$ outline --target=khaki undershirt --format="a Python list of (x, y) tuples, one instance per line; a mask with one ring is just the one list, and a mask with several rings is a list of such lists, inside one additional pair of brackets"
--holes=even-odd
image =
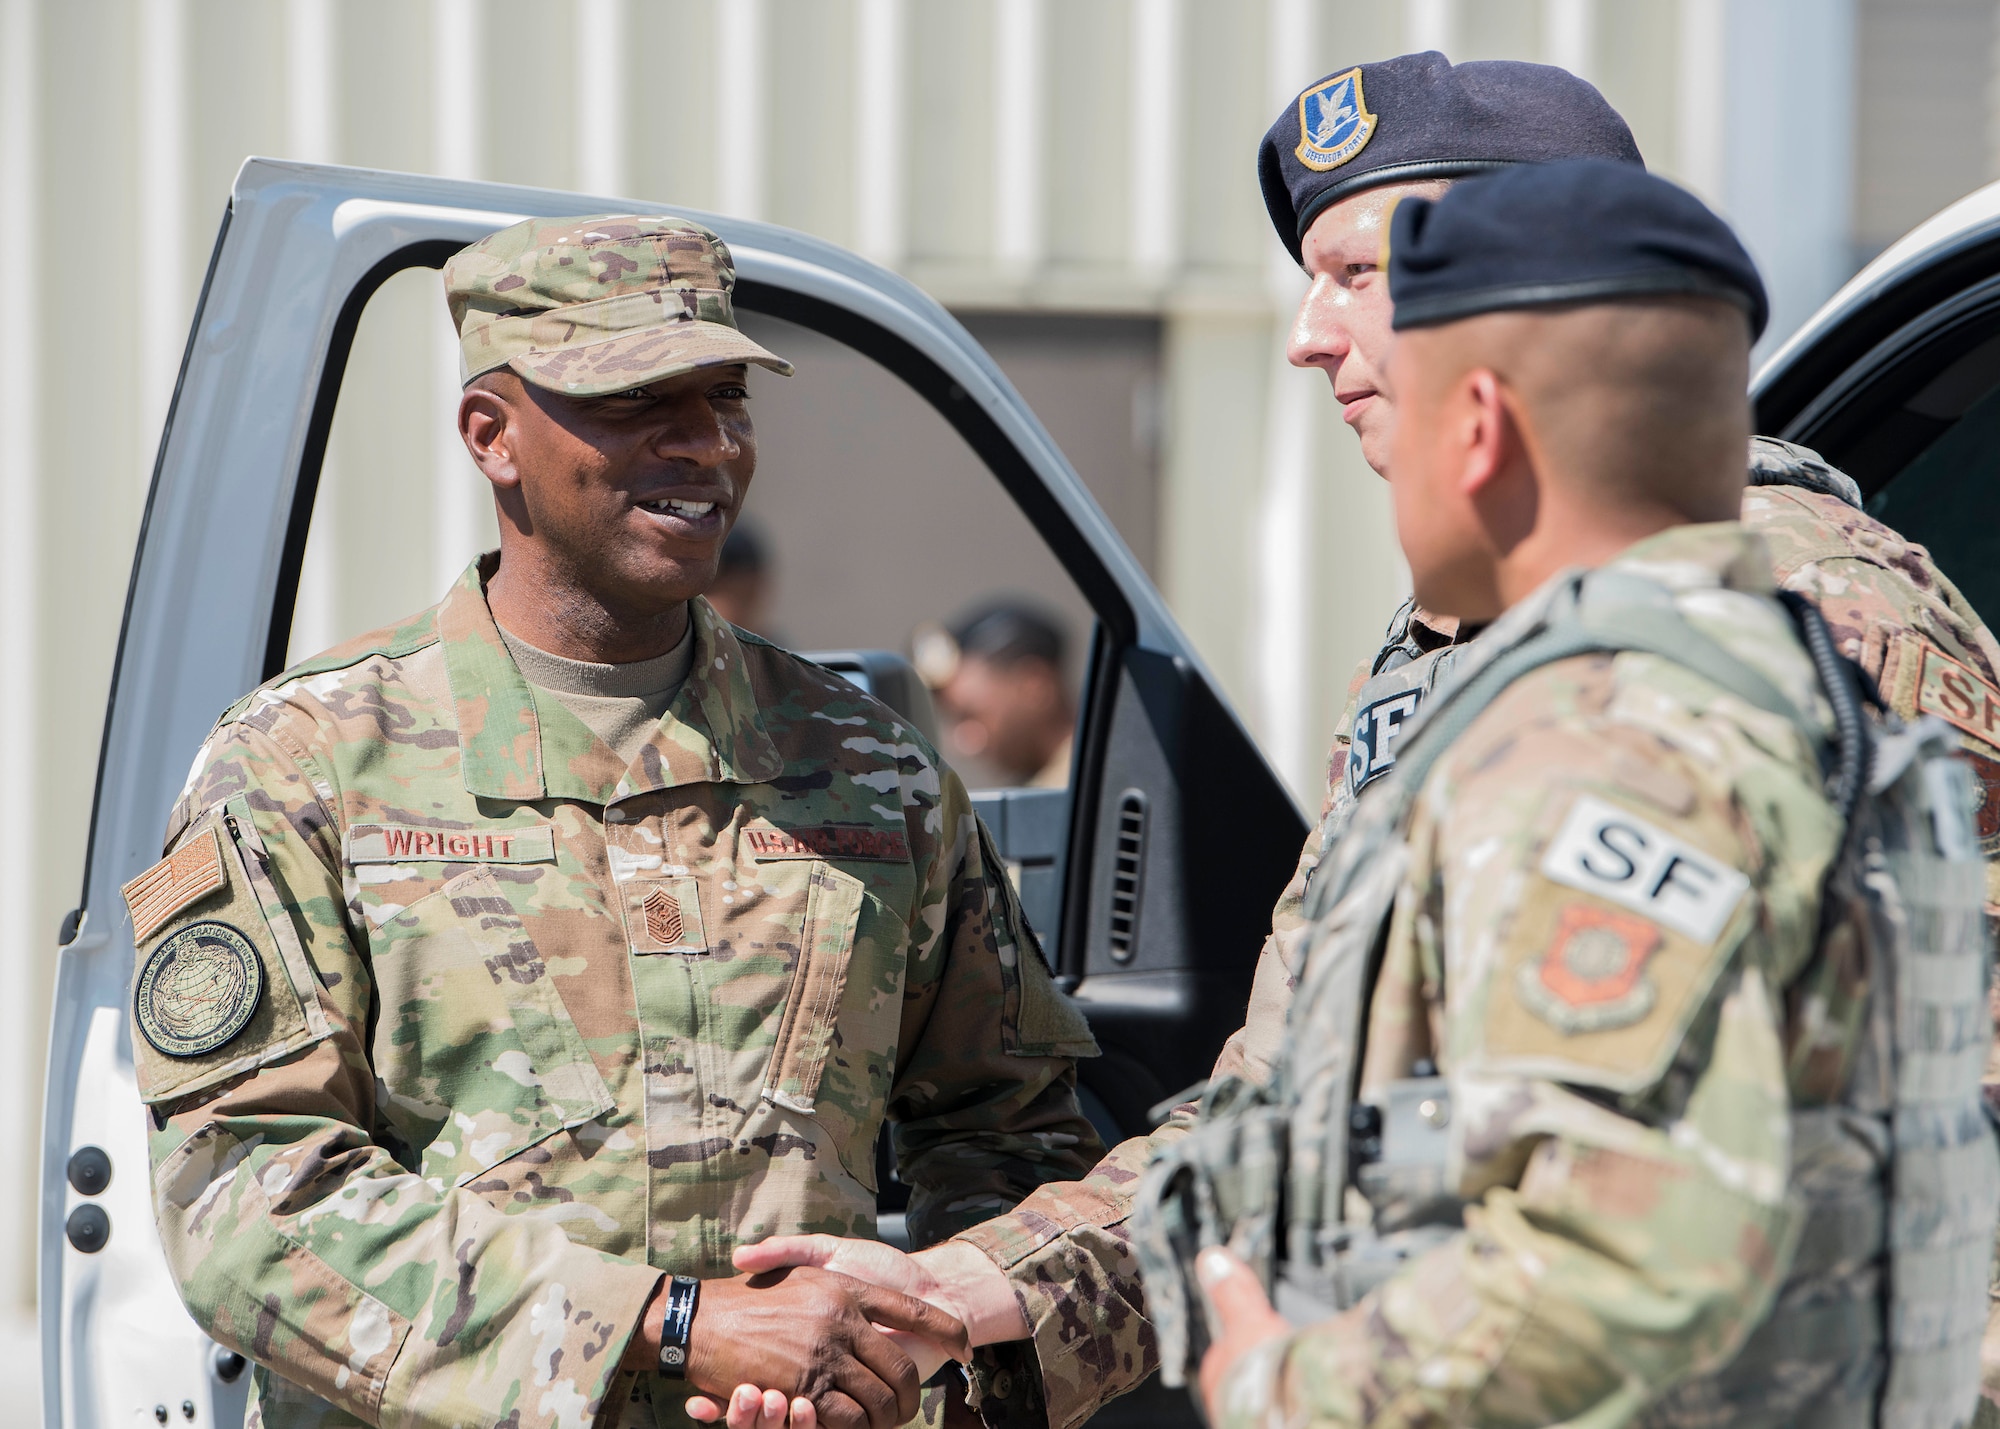
[(502, 638), (521, 673), (538, 694), (553, 697), (617, 754), (622, 763), (631, 765), (687, 679), (692, 665), (694, 644), (691, 618), (681, 641), (668, 653), (642, 661), (623, 663), (584, 662), (552, 654), (528, 644), (502, 628)]

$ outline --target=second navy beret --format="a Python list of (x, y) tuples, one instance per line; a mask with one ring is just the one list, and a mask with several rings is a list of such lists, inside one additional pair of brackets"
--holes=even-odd
[(1753, 261), (1729, 225), (1686, 189), (1630, 166), (1596, 159), (1511, 168), (1457, 185), (1435, 200), (1409, 196), (1397, 204), (1389, 225), (1387, 269), (1395, 330), (1456, 321), (1489, 312), (1675, 294), (1717, 298), (1738, 306), (1749, 320), (1752, 340), (1761, 335), (1769, 315), (1767, 295)]

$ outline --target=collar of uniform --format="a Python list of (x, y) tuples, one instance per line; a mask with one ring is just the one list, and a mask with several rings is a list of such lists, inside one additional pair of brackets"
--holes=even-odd
[(1684, 591), (1718, 587), (1743, 592), (1769, 594), (1775, 589), (1769, 552), (1762, 539), (1737, 521), (1678, 525), (1646, 537), (1622, 551), (1608, 564), (1633, 570), (1669, 590)]
[(513, 800), (537, 800), (545, 797), (540, 725), (529, 687), (505, 647), (484, 595), (484, 582), (498, 566), (497, 553), (489, 553), (470, 564), (439, 607), (437, 624), (455, 704), (464, 788), (476, 796)]
[(523, 801), (554, 797), (605, 803), (627, 794), (696, 782), (763, 782), (781, 773), (783, 761), (763, 725), (739, 641), (702, 598), (689, 603), (695, 626), (694, 668), (653, 738), (631, 770), (617, 770), (607, 760), (590, 758), (567, 734), (587, 734), (580, 722), (551, 720), (558, 728), (544, 730), (529, 687), (505, 646), (485, 597), (484, 584), (497, 567), (498, 555), (489, 552), (470, 565), (439, 608), (438, 628), (456, 708), (464, 788), (476, 796)]
[(696, 597), (689, 606), (694, 629), (694, 653), (689, 675), (652, 737), (612, 792), (611, 799), (697, 782), (764, 783), (781, 775), (785, 762), (766, 729), (747, 666), (744, 648), (733, 629), (703, 597)]
[(1409, 621), (1409, 636), (1424, 653), (1459, 643), (1460, 621), (1455, 617), (1436, 615), (1418, 605), (1413, 606)]

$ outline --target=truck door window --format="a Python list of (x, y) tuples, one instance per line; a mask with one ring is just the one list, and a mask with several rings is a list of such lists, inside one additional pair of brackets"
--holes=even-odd
[(1850, 385), (1823, 414), (1808, 417), (1796, 436), (1860, 483), (1869, 512), (1930, 551), (1937, 563), (1990, 624), (2000, 619), (2000, 521), (1994, 520), (2000, 473), (2000, 302), (1974, 304), (1843, 380)]
[(1920, 448), (1868, 502), (1872, 514), (1930, 548), (1935, 559), (1989, 623), (2000, 618), (2000, 521), (1995, 520), (1995, 502), (2000, 496), (2000, 376), (2000, 334), (1994, 334), (1950, 362), (1903, 403), (1899, 425), (1916, 435), (1919, 421), (1932, 427)]

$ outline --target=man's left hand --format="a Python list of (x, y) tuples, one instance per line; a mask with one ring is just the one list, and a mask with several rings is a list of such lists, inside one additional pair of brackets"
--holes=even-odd
[(1264, 1342), (1287, 1335), (1291, 1325), (1274, 1310), (1256, 1274), (1238, 1257), (1221, 1247), (1210, 1247), (1198, 1255), (1196, 1270), (1213, 1312), (1216, 1336), (1200, 1365), (1200, 1389), (1210, 1423), (1220, 1423), (1219, 1392), (1227, 1376), (1244, 1355)]

